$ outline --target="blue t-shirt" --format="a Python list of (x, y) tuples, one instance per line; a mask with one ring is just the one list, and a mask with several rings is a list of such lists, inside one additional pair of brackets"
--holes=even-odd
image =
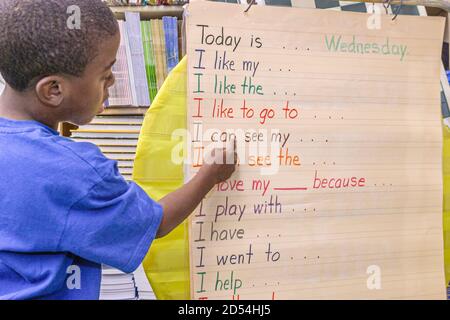
[(162, 206), (150, 199), (138, 185), (126, 182), (118, 171), (116, 161), (107, 159), (95, 145), (89, 143), (75, 142), (59, 135), (57, 131), (35, 121), (17, 121), (0, 118), (0, 299), (99, 299), (101, 263), (111, 266), (126, 272), (133, 272), (142, 261), (154, 239), (162, 218)]

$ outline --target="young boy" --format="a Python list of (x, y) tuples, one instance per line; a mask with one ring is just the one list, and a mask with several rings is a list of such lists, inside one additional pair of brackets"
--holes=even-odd
[[(7, 84), (0, 101), (0, 299), (99, 299), (101, 262), (130, 273), (140, 265), (153, 239), (164, 236), (185, 219), (214, 185), (229, 178), (235, 169), (236, 155), (232, 164), (205, 164), (194, 178), (181, 188), (156, 203), (135, 183), (127, 183), (118, 172), (116, 162), (105, 158), (97, 147), (88, 143), (78, 143), (60, 136), (56, 130), (59, 123), (65, 121), (80, 125), (88, 124), (102, 109), (103, 102), (108, 98), (108, 89), (114, 82), (112, 71), (120, 38), (117, 21), (110, 10), (99, 0), (0, 0), (0, 71)], [(79, 29), (69, 13), (74, 3), (79, 10)], [(79, 285), (67, 279), (72, 276), (79, 276)], [(226, 150), (220, 150), (222, 161), (226, 155)]]

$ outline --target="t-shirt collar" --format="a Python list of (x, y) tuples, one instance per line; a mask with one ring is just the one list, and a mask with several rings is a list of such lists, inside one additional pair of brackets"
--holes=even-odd
[(59, 132), (40, 122), (32, 120), (14, 120), (0, 117), (0, 127), (15, 128), (13, 129), (22, 128), (24, 129), (29, 128), (34, 128), (39, 127), (55, 135), (59, 135)]

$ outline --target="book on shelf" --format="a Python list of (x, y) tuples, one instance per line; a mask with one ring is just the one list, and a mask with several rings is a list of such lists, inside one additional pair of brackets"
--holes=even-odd
[(166, 45), (166, 49), (167, 69), (168, 73), (178, 64), (179, 60), (178, 37), (178, 19), (175, 17), (170, 17), (166, 16), (162, 18), (162, 19)]
[(137, 289), (133, 274), (127, 274), (122, 272), (118, 270), (102, 264), (102, 274), (99, 300), (136, 300), (138, 297)]
[(2, 93), (5, 86), (5, 83), (1, 75), (0, 76), (0, 94)]
[(109, 89), (109, 94), (110, 96), (108, 100), (107, 105), (133, 105), (132, 91), (128, 60), (127, 55), (126, 34), (125, 25), (124, 21), (118, 20), (121, 37), (120, 43), (116, 57), (116, 63), (112, 66), (112, 71), (115, 77), (115, 85)]
[(139, 13), (135, 12), (126, 12), (125, 15), (126, 20), (125, 23), (125, 30), (127, 54), (127, 58), (132, 68), (129, 68), (133, 101), (133, 105), (140, 106), (150, 106), (150, 98), (148, 85), (145, 66), (144, 53)]
[(150, 100), (153, 101), (156, 95), (158, 88), (157, 89), (156, 74), (154, 49), (153, 38), (151, 35), (151, 21), (141, 21), (141, 25), (142, 37), (144, 49), (144, 54), (146, 73), (149, 90)]
[(121, 40), (119, 49), (117, 55), (117, 61), (113, 68), (113, 73), (117, 79), (114, 86), (109, 89), (109, 98), (107, 102), (107, 106), (127, 106), (131, 107), (146, 106), (150, 106), (151, 102), (155, 97), (157, 92), (161, 87), (168, 74), (176, 65), (179, 61), (179, 26), (177, 17), (164, 17), (162, 19), (141, 20), (138, 12), (125, 11), (125, 21), (119, 19), (119, 28), (121, 35)]

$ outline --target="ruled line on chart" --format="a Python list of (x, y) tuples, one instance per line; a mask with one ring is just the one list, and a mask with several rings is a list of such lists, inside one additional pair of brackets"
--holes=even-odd
[[(213, 25), (209, 24), (208, 27), (213, 28), (221, 28), (223, 27), (229, 29), (234, 29), (240, 31), (245, 30), (249, 30), (253, 32), (257, 29), (258, 31), (262, 31), (287, 34), (285, 33), (307, 34), (311, 34), (318, 35), (316, 34), (328, 35), (331, 33), (325, 32), (301, 31), (285, 29), (281, 30), (276, 30), (272, 28), (271, 29), (263, 28), (267, 26), (266, 24), (252, 24), (251, 28), (244, 25), (240, 25), (237, 27), (234, 25)], [(356, 33), (347, 34), (339, 31), (339, 35), (346, 36), (353, 36), (367, 38), (377, 38), (384, 39), (388, 36), (390, 39), (411, 40), (416, 40), (437, 41), (441, 41), (441, 38), (429, 38), (407, 37), (397, 37), (390, 35), (379, 36), (375, 35), (361, 34), (354, 34)], [(198, 23), (189, 23), (188, 26), (192, 28), (197, 26)]]
[[(349, 59), (353, 61), (355, 60), (355, 55), (343, 55), (332, 52), (328, 55), (322, 55), (318, 54), (314, 51), (305, 54), (299, 53), (293, 53), (281, 52), (281, 48), (280, 51), (271, 52), (267, 52), (259, 51), (257, 55), (263, 55), (274, 56), (279, 57), (280, 54), (288, 56), (311, 58), (331, 59), (335, 60), (340, 59)], [(440, 57), (439, 59), (434, 56), (424, 56), (427, 57), (432, 57), (432, 59), (423, 59), (423, 56), (418, 56), (418, 59), (412, 59), (408, 58), (413, 55), (407, 55), (408, 59), (404, 59), (402, 62), (404, 67), (408, 64), (419, 63), (423, 65), (424, 63), (437, 64), (441, 62)], [(368, 56), (358, 55), (358, 59), (368, 61), (372, 61), (379, 62), (377, 61), (390, 62), (398, 62), (398, 57), (374, 57), (367, 54)], [(207, 46), (197, 43), (193, 43), (191, 48), (209, 50), (219, 50), (231, 54), (236, 53), (231, 49), (229, 49), (217, 46)], [(240, 49), (238, 54), (243, 54), (252, 55), (256, 53), (251, 50)], [(378, 69), (389, 69), (386, 67), (381, 67)]]
[[(298, 289), (300, 288), (287, 288), (283, 289), (276, 287), (277, 294), (281, 292), (300, 291), (331, 288), (340, 287), (340, 288), (347, 287), (353, 287), (355, 281), (351, 282), (344, 285), (338, 285), (322, 286), (318, 287), (314, 286), (310, 286), (306, 288)], [(436, 279), (435, 274), (442, 274), (442, 271), (428, 271), (426, 272), (408, 273), (404, 273), (401, 275), (416, 274), (418, 275), (423, 274), (433, 274), (433, 276), (425, 277), (421, 277), (417, 279), (417, 277), (411, 279), (419, 280), (425, 281), (431, 279), (431, 280)], [(255, 293), (260, 294), (264, 294), (266, 295), (272, 291), (275, 289), (273, 289), (258, 291), (253, 290), (254, 287), (244, 287), (239, 289), (240, 295), (242, 295), (247, 291), (251, 294)], [(367, 276), (363, 277), (346, 278), (340, 278), (328, 279), (326, 283), (337, 282), (352, 280), (364, 280), (364, 284), (367, 280)], [(230, 299), (233, 293), (228, 294), (228, 295), (216, 292), (211, 292), (209, 295), (210, 298), (222, 299), (223, 300)], [(402, 298), (422, 296), (435, 296), (438, 294), (436, 293), (430, 294), (417, 294), (410, 296), (398, 296), (397, 298)], [(388, 283), (392, 282), (405, 281), (402, 276), (402, 279), (383, 280), (383, 282)], [(273, 285), (268, 285), (266, 286), (257, 286), (260, 288), (268, 287), (270, 288), (275, 286)], [(311, 281), (306, 282), (298, 281), (299, 285), (304, 283), (311, 284)], [(397, 299), (393, 295), (392, 297), (385, 297), (382, 299)], [(318, 299), (324, 298), (323, 293), (319, 293)], [(293, 285), (285, 284), (291, 287), (298, 284), (291, 284)], [(442, 290), (438, 292), (440, 292), (440, 296), (442, 296)], [(333, 290), (328, 291), (333, 293)], [(405, 280), (411, 280), (410, 278)], [(313, 297), (309, 297), (310, 300)], [(367, 289), (364, 291), (368, 291)]]
[[(330, 146), (330, 148), (349, 148), (347, 149), (356, 148), (373, 148), (375, 149), (379, 147), (394, 148), (389, 144), (394, 144), (398, 142), (383, 142), (366, 141), (353, 142), (327, 141), (292, 141), (288, 144), (291, 146), (290, 149), (303, 148), (303, 147), (308, 148), (312, 146), (305, 146), (311, 144), (340, 144), (339, 146)], [(438, 142), (403, 142), (403, 143), (412, 145), (403, 146), (402, 148), (397, 148), (397, 150), (402, 150), (410, 148), (424, 147), (429, 149), (432, 148), (434, 149), (442, 146), (442, 143)], [(419, 165), (421, 166), (429, 164), (430, 165), (440, 165), (440, 163), (404, 163), (400, 164), (388, 163), (354, 163), (348, 162), (347, 165), (395, 165), (399, 165), (403, 167), (405, 165)], [(203, 144), (216, 143), (224, 143), (226, 142), (207, 140), (201, 141), (190, 141), (193, 143), (198, 144), (205, 143)], [(264, 145), (264, 143), (268, 143), (271, 141), (262, 141), (258, 143), (252, 142), (256, 145)], [(248, 144), (251, 145), (251, 143), (237, 140), (238, 143)], [(372, 145), (354, 146), (352, 145), (356, 144), (361, 144), (370, 144)], [(384, 144), (389, 146), (381, 146)]]
[[(314, 211), (305, 212), (300, 209), (296, 212), (289, 212), (283, 211), (279, 213), (264, 214), (262, 219), (260, 215), (251, 213), (244, 218), (242, 218), (242, 221), (269, 221), (288, 220), (292, 221), (299, 220), (334, 218), (334, 219), (348, 217), (362, 217), (366, 216), (370, 217), (377, 216), (398, 216), (403, 215), (407, 216), (422, 215), (433, 215), (437, 214), (437, 211), (423, 212), (400, 212), (378, 213), (365, 213), (343, 214), (337, 213), (332, 215), (323, 214), (318, 211), (312, 212)], [(215, 222), (215, 217), (210, 214), (205, 216), (199, 217), (198, 216), (193, 218), (193, 222), (200, 222), (209, 223), (213, 222), (223, 226), (228, 224), (235, 225), (237, 219), (233, 218), (221, 218), (220, 222)], [(251, 239), (256, 240), (265, 238), (250, 237), (246, 236), (246, 239)], [(208, 242), (214, 242), (216, 241), (205, 239)], [(194, 239), (194, 242), (204, 242), (200, 241)], [(341, 210), (341, 212), (345, 212), (348, 210)]]
[[(363, 109), (365, 104), (388, 105), (389, 107), (399, 105), (408, 105), (423, 106), (420, 108), (411, 108), (416, 110), (423, 110), (430, 107), (430, 103), (425, 103), (410, 101), (403, 102), (399, 101), (394, 101), (390, 100), (386, 102), (374, 101), (339, 101), (319, 100), (305, 100), (301, 94), (294, 99), (289, 99), (290, 103), (312, 104), (312, 106), (308, 107), (312, 109), (316, 106), (313, 104), (330, 104), (334, 106), (339, 105), (345, 105), (341, 107), (346, 108), (345, 104), (361, 104)], [(275, 103), (284, 102), (288, 99), (285, 98), (291, 98), (295, 96), (290, 95), (283, 95), (283, 98), (278, 97), (276, 98), (269, 98), (253, 97), (247, 100), (253, 103), (263, 101)], [(212, 101), (216, 98), (213, 93), (210, 93), (211, 97), (202, 96), (202, 101)], [(228, 96), (223, 99), (226, 100), (238, 100), (242, 102), (245, 98), (237, 98)], [(189, 102), (196, 107), (198, 103), (193, 101)], [(327, 109), (330, 107), (323, 107), (323, 109)], [(385, 96), (379, 98), (382, 98), (388, 99)], [(357, 98), (365, 98), (363, 97), (354, 97)], [(438, 102), (436, 100), (431, 103)], [(408, 107), (408, 111), (412, 109)], [(318, 95), (317, 95), (317, 97), (323, 97)], [(369, 109), (372, 107), (366, 107)], [(305, 108), (307, 106), (302, 106)]]
[[(292, 265), (298, 268), (315, 266), (326, 265), (331, 265), (345, 262), (352, 263), (357, 262), (372, 261), (376, 258), (366, 258), (364, 259), (340, 260), (336, 261), (324, 262), (320, 262), (320, 260), (317, 262), (308, 264), (303, 260), (297, 260), (298, 262), (297, 264), (295, 260), (282, 261), (286, 263), (277, 262), (279, 263), (278, 267), (271, 266), (267, 266), (267, 262), (259, 262), (261, 263), (254, 262), (251, 264), (265, 264), (265, 266), (253, 266), (246, 264), (240, 264), (241, 271), (249, 271), (265, 269), (275, 269)], [(410, 256), (398, 256), (377, 258), (376, 257), (377, 261), (402, 260), (422, 258), (427, 258), (439, 257), (443, 254), (439, 251), (433, 250), (435, 254), (412, 255)], [(215, 269), (221, 272), (234, 271), (236, 268), (222, 268), (222, 266), (217, 266), (217, 264), (205, 264), (205, 269)]]
[[(436, 288), (434, 293), (418, 294), (413, 295), (391, 296), (384, 296), (383, 298), (379, 297), (378, 299), (388, 300), (411, 299), (417, 299), (417, 297), (425, 298), (427, 297), (433, 300), (442, 299), (443, 297), (442, 290), (436, 290)], [(227, 295), (220, 293), (216, 293), (212, 292), (214, 293), (209, 293), (208, 299), (213, 300), (230, 300), (234, 297), (231, 292)], [(279, 288), (255, 292), (258, 294), (262, 294), (266, 297), (270, 296), (270, 291), (272, 291), (272, 298), (276, 292), (277, 298), (279, 294), (285, 291), (294, 291), (297, 289), (283, 289), (281, 290)], [(310, 296), (304, 297), (299, 299), (314, 299), (318, 300), (323, 299), (337, 299), (332, 295), (325, 295), (322, 293), (318, 293), (318, 295), (312, 297)], [(251, 296), (254, 291), (250, 288), (240, 288), (239, 291), (238, 298), (243, 300), (247, 299), (246, 293), (248, 292)], [(420, 280), (435, 279), (436, 276), (432, 277), (428, 277)], [(311, 287), (307, 290), (312, 290), (316, 289), (316, 287)], [(283, 299), (295, 299), (291, 297), (289, 298), (280, 298)], [(329, 280), (332, 281), (339, 281), (338, 279), (336, 280)], [(265, 298), (258, 298), (261, 299), (269, 300)], [(328, 292), (333, 292), (333, 290), (329, 290)], [(371, 291), (365, 290), (366, 293)], [(371, 294), (369, 297), (374, 298)], [(202, 300), (199, 296), (197, 299)], [(438, 271), (434, 273), (439, 274)], [(349, 299), (348, 295), (348, 297), (343, 299)], [(392, 281), (386, 281), (388, 283)], [(319, 289), (323, 287), (317, 287)], [(358, 297), (362, 297), (359, 294)], [(271, 299), (274, 300), (279, 300), (277, 299)], [(296, 298), (297, 301), (299, 298)]]
[[(369, 209), (368, 210), (360, 209), (342, 208), (333, 210), (331, 209), (312, 207), (305, 207), (301, 205), (296, 205), (292, 203), (287, 203), (282, 206), (292, 208), (269, 214), (249, 214), (244, 218), (249, 220), (249, 217), (254, 217), (257, 219), (273, 219), (274, 217), (283, 216), (287, 219), (291, 218), (296, 219), (303, 216), (307, 217), (311, 216), (322, 217), (328, 217), (355, 216), (399, 214), (399, 215), (408, 214), (413, 215), (423, 213), (424, 215), (429, 214), (433, 214), (437, 211), (431, 210), (424, 210), (431, 207), (408, 208), (391, 208)], [(192, 219), (196, 221), (209, 222), (215, 222), (215, 214), (207, 214), (200, 216), (194, 216)], [(220, 217), (220, 223), (235, 223), (235, 218), (233, 217)], [(209, 205), (207, 200), (203, 206), (203, 210), (216, 209), (218, 205), (214, 204)], [(351, 214), (343, 214), (347, 212), (355, 212)], [(440, 208), (432, 208), (436, 210)], [(420, 210), (418, 211), (411, 211), (413, 210)], [(369, 213), (364, 213), (365, 211)]]
[[(298, 263), (294, 262), (296, 260), (282, 261), (285, 263), (278, 261), (278, 266), (261, 266), (268, 263), (266, 262), (251, 262), (255, 266), (250, 266), (247, 264), (239, 264), (240, 271), (248, 272), (256, 270), (272, 269), (276, 269), (284, 267), (288, 267), (290, 265), (297, 268), (305, 268), (313, 266), (328, 266), (340, 263), (347, 262), (361, 262), (370, 261), (376, 259), (382, 261), (402, 260), (419, 258), (424, 257), (431, 258), (440, 256), (439, 251), (435, 254), (408, 256), (402, 259), (397, 256), (392, 257), (376, 258), (373, 257), (364, 259), (363, 258), (343, 261), (342, 260), (334, 261), (322, 262), (316, 261), (312, 263), (310, 261), (302, 259), (297, 259)], [(204, 264), (206, 270), (211, 269), (222, 272), (237, 271), (234, 269), (230, 266), (226, 265), (226, 267), (218, 266), (213, 263)], [(230, 267), (232, 268), (225, 268)]]
[[(426, 78), (423, 80), (430, 80), (429, 82), (425, 81), (422, 81), (419, 76), (417, 81), (411, 81), (417, 77), (413, 77), (406, 77), (410, 80), (392, 80), (392, 77), (386, 77), (383, 79), (368, 79), (367, 80), (368, 76), (364, 74), (355, 74), (358, 75), (364, 75), (366, 79), (348, 78), (331, 78), (309, 77), (297, 77), (293, 76), (291, 77), (280, 75), (276, 75), (272, 72), (280, 73), (278, 71), (258, 70), (259, 75), (251, 78), (265, 79), (264, 78), (272, 79), (277, 78), (291, 80), (328, 80), (332, 81), (334, 80), (356, 82), (377, 82), (384, 83), (387, 81), (390, 83), (400, 83), (405, 84), (416, 83), (420, 85), (427, 84), (433, 85), (436, 83), (436, 79), (432, 78)], [(204, 71), (202, 70), (201, 74), (204, 76), (208, 76), (221, 75), (220, 73), (226, 73), (226, 70), (213, 70), (212, 72)], [(246, 75), (249, 73), (242, 72), (234, 72), (230, 75), (227, 74), (227, 79), (244, 75)], [(293, 74), (300, 74), (304, 73), (309, 74), (316, 74), (313, 72), (310, 73), (306, 72), (301, 72), (289, 71)], [(348, 73), (339, 73), (339, 75), (346, 74)], [(394, 78), (397, 78), (396, 74)], [(264, 73), (264, 75), (260, 74)]]
[[(297, 268), (305, 268), (313, 266), (327, 266), (334, 265), (339, 263), (348, 262), (348, 263), (369, 261), (373, 260), (382, 261), (410, 259), (425, 257), (436, 257), (441, 256), (439, 252), (435, 250), (436, 254), (430, 254), (418, 255), (403, 257), (396, 256), (392, 257), (377, 257), (365, 258), (349, 260), (342, 260), (322, 262), (318, 259), (316, 261), (308, 263), (310, 261), (303, 259), (292, 260), (284, 261), (278, 261), (276, 267), (272, 266), (272, 267), (269, 266), (265, 267), (260, 265), (265, 265), (268, 263), (266, 261), (258, 262), (252, 262), (252, 268), (247, 264), (239, 264), (240, 271), (247, 271), (263, 269), (276, 269), (291, 266)], [(223, 272), (232, 271), (236, 269), (223, 268), (215, 263), (203, 263), (205, 269), (213, 269), (217, 271)], [(377, 255), (384, 255), (381, 253)], [(327, 257), (322, 258), (326, 259)]]
[[(335, 116), (335, 118), (329, 119), (329, 117), (319, 118), (299, 116), (295, 119), (289, 119), (293, 122), (296, 121), (310, 121), (314, 122), (319, 121), (327, 121), (325, 122), (335, 121), (339, 123), (333, 123), (333, 125), (338, 125), (343, 124), (340, 122), (347, 122), (344, 124), (348, 124), (348, 122), (355, 121), (361, 122), (364, 121), (370, 121), (372, 122), (377, 121), (382, 122), (374, 125), (401, 125), (399, 124), (386, 124), (386, 122), (402, 122), (406, 125), (410, 125), (410, 123), (418, 122), (421, 123), (431, 122), (435, 123), (439, 122), (435, 119), (409, 119), (405, 118), (403, 121), (395, 120), (387, 118), (348, 118), (340, 119), (339, 116)], [(278, 117), (275, 116), (266, 121), (274, 121), (287, 120), (281, 115)], [(232, 120), (237, 119), (241, 121), (242, 118), (233, 117), (235, 118), (224, 118), (224, 120)], [(218, 117), (214, 118), (209, 118), (205, 116), (200, 117), (207, 120), (210, 119), (222, 119)], [(255, 117), (249, 120), (261, 120)], [(199, 118), (194, 116), (191, 118)], [(200, 123), (205, 121), (202, 120)]]
[[(310, 242), (314, 245), (320, 242), (324, 242), (329, 243), (329, 241), (336, 241), (334, 242), (342, 241), (355, 240), (372, 239), (377, 240), (375, 239), (380, 239), (380, 241), (384, 241), (388, 238), (398, 238), (402, 239), (406, 236), (413, 236), (417, 234), (413, 232), (409, 234), (405, 233), (400, 234), (396, 233), (394, 234), (372, 235), (352, 237), (347, 237), (325, 238), (321, 239), (311, 238), (304, 238), (289, 240), (283, 240), (282, 244), (298, 244), (298, 241), (302, 241), (302, 243)], [(246, 239), (253, 240), (255, 244), (259, 242), (262, 244), (267, 244), (267, 238), (246, 237)], [(218, 248), (226, 248), (233, 247), (233, 244), (231, 243), (228, 245), (220, 245), (218, 242), (209, 241), (205, 243), (211, 244)], [(433, 235), (434, 236), (438, 236), (441, 232), (435, 228), (437, 232), (430, 234), (429, 232), (427, 236)], [(199, 243), (203, 243), (205, 242), (196, 242)], [(239, 245), (242, 246), (242, 244)]]
[[(417, 207), (378, 207), (366, 208), (340, 208), (336, 209), (322, 208), (314, 208), (316, 209), (315, 213), (326, 212), (332, 212), (353, 211), (357, 211), (355, 212), (361, 211), (382, 210), (383, 212), (387, 210), (409, 210), (405, 213), (417, 214), (422, 212), (426, 213), (429, 211), (424, 211), (424, 209), (434, 209), (438, 210), (442, 207), (436, 206), (421, 206)], [(205, 208), (216, 207), (214, 206), (208, 206), (206, 201), (203, 206)], [(234, 218), (230, 218), (229, 221), (230, 223), (231, 221), (235, 222)], [(411, 212), (411, 210), (420, 210), (417, 212)], [(375, 215), (381, 215), (385, 213), (378, 213)], [(284, 205), (287, 206), (294, 206), (289, 204)], [(289, 213), (284, 211), (283, 211), (280, 213)], [(402, 211), (398, 214), (404, 214)], [(367, 215), (374, 214), (372, 213), (368, 213)], [(434, 213), (434, 211), (430, 211), (430, 213)], [(366, 215), (365, 213), (360, 215)]]
[[(313, 172), (320, 169), (321, 172), (328, 172), (351, 171), (355, 171), (355, 168), (345, 168), (327, 167), (323, 167), (303, 164), (299, 166), (306, 170), (310, 170)], [(238, 168), (240, 173), (253, 173), (256, 171), (261, 169), (263, 167), (249, 167), (249, 165), (242, 166), (238, 164)], [(393, 167), (389, 168), (360, 168), (359, 171), (374, 171), (372, 172), (381, 171), (398, 171), (398, 168)], [(418, 169), (416, 168), (425, 169), (433, 169), (440, 168), (441, 165), (426, 167), (428, 166), (403, 166), (402, 169), (407, 169), (405, 168), (414, 169)], [(286, 174), (293, 166), (282, 166), (280, 165), (278, 170), (284, 171)], [(405, 187), (416, 186), (414, 185), (395, 185), (395, 184), (390, 187)], [(442, 184), (436, 185), (420, 185), (423, 187), (435, 186), (439, 186)], [(397, 176), (401, 178), (406, 177), (406, 174), (401, 174), (401, 173)], [(271, 168), (271, 166), (266, 166), (266, 168)], [(200, 164), (197, 168), (201, 168)], [(343, 179), (347, 177), (339, 177)], [(382, 181), (379, 186), (382, 186)], [(385, 185), (386, 188), (390, 185)], [(390, 192), (387, 189), (386, 192)]]
[[(360, 126), (363, 127), (399, 127), (406, 128), (410, 127), (425, 128), (436, 128), (436, 124), (431, 124), (427, 125), (423, 124), (372, 124), (368, 123), (360, 124), (353, 124), (354, 127)], [(251, 125), (251, 121), (234, 118), (210, 118), (202, 117), (202, 123), (207, 124), (214, 121), (204, 121), (207, 120), (219, 120), (226, 123), (245, 124), (247, 126)], [(347, 123), (332, 122), (332, 124), (328, 123), (325, 123), (325, 120), (323, 121), (318, 120), (315, 124), (313, 120), (312, 122), (305, 124), (301, 125), (320, 126), (328, 126), (332, 125), (337, 127), (348, 126), (350, 121), (342, 121)], [(267, 121), (266, 125), (268, 128), (269, 124), (273, 127), (273, 125), (283, 124), (281, 122), (287, 122), (280, 119), (271, 119)], [(260, 124), (260, 119), (253, 118), (252, 120)], [(294, 120), (291, 122), (298, 121), (299, 120)], [(440, 121), (436, 123), (440, 125)], [(291, 125), (294, 126), (294, 124)]]
[[(369, 99), (378, 99), (382, 98), (385, 99), (389, 99), (390, 101), (394, 100), (391, 104), (396, 104), (396, 99), (410, 99), (413, 101), (418, 99), (430, 102), (441, 102), (440, 98), (436, 99), (425, 97), (412, 97), (409, 95), (405, 95), (405, 97), (401, 96), (391, 96), (387, 97), (386, 95), (380, 96), (351, 96), (345, 95), (347, 96), (341, 95), (343, 96), (335, 95), (327, 95), (327, 97), (332, 98), (336, 98)], [(229, 96), (223, 97), (223, 94), (217, 94), (211, 91), (212, 92), (204, 92), (198, 95), (203, 97), (212, 96), (221, 96), (225, 100), (246, 100), (247, 97), (243, 97)], [(282, 95), (283, 98), (274, 99), (274, 98), (267, 99), (258, 97), (257, 100), (255, 97), (247, 98), (247, 100), (251, 101), (262, 100), (268, 100), (272, 101), (277, 100), (285, 100), (286, 95)], [(323, 94), (319, 95), (315, 94), (298, 94), (297, 97), (323, 97)], [(206, 100), (207, 98), (202, 99)]]
[[(335, 194), (361, 194), (382, 193), (411, 193), (422, 192), (441, 191), (441, 188), (438, 188), (434, 189), (428, 189), (406, 190), (389, 190), (375, 191), (377, 190), (371, 191), (350, 191), (330, 192), (326, 192), (322, 191), (312, 192), (308, 193), (308, 196), (314, 195)], [(223, 197), (223, 194), (219, 194), (215, 193), (211, 195), (210, 194), (209, 198)], [(242, 194), (233, 194), (233, 197), (245, 197), (248, 195)], [(294, 195), (298, 193), (293, 193)]]
[[(418, 79), (419, 83), (421, 79), (425, 80), (436, 81), (435, 77), (423, 77), (420, 75), (415, 76), (411, 75), (403, 75), (393, 74), (386, 77), (386, 73), (379, 73), (381, 74), (373, 73), (369, 74), (365, 73), (359, 73), (337, 72), (327, 72), (307, 71), (297, 71), (296, 74), (319, 75), (347, 75), (352, 77), (351, 80), (355, 76), (366, 76), (364, 77), (380, 76), (385, 77), (379, 81), (392, 81), (392, 77), (398, 78), (413, 79)], [(222, 70), (215, 70), (210, 74), (217, 74), (218, 71), (224, 71)], [(206, 68), (205, 70), (202, 70), (202, 73), (209, 74)], [(346, 80), (344, 79), (335, 79), (338, 80)], [(178, 90), (174, 92), (182, 92)], [(322, 79), (320, 78), (314, 78), (317, 79)], [(260, 70), (263, 71), (265, 70)], [(326, 79), (328, 78), (323, 78)]]
[[(369, 146), (354, 146), (350, 145), (350, 146), (343, 144), (345, 145), (335, 146), (330, 145), (326, 148), (337, 149), (360, 149), (358, 148), (365, 149), (394, 149), (398, 150), (419, 149), (417, 148), (424, 149), (434, 149), (432, 150), (438, 149), (442, 147), (442, 145), (435, 144), (437, 145), (435, 146), (431, 145), (423, 146), (419, 145), (415, 146), (408, 145), (393, 147), (395, 146), (375, 146), (377, 145)], [(317, 146), (297, 146), (303, 144), (301, 143), (307, 144), (311, 144), (315, 142), (300, 142), (298, 143), (291, 143), (292, 147), (289, 149), (293, 150), (297, 150), (305, 148), (317, 148)], [(338, 169), (341, 170), (349, 170), (347, 169)], [(255, 168), (259, 168), (260, 167), (255, 166)], [(278, 152), (276, 156), (277, 158), (278, 156)], [(269, 155), (268, 153), (264, 155)]]
[[(302, 97), (296, 96), (296, 99), (289, 99), (289, 102), (296, 103), (309, 104), (332, 104), (335, 108), (337, 105), (348, 104), (361, 104), (361, 108), (365, 108), (366, 103), (367, 104), (384, 105), (388, 105), (389, 107), (399, 105), (408, 105), (423, 106), (420, 108), (416, 107), (408, 108), (409, 111), (414, 110), (424, 110), (428, 108), (429, 111), (430, 105), (424, 103), (406, 102), (394, 102), (390, 101), (386, 102), (373, 101), (375, 102), (367, 101), (338, 101), (334, 102), (317, 100), (304, 100)], [(261, 98), (253, 98), (249, 101), (255, 102), (264, 101), (269, 101), (274, 103), (278, 103), (287, 99), (275, 98), (267, 98), (269, 99)], [(232, 100), (243, 100), (240, 98), (227, 97), (223, 99)], [(215, 99), (214, 97), (210, 98), (206, 97), (207, 98), (202, 98), (204, 102)], [(314, 105), (308, 108), (314, 109), (316, 106)], [(287, 96), (283, 96), (284, 98), (288, 97), (295, 97), (288, 95)], [(330, 107), (323, 107), (323, 109), (327, 109)], [(374, 107), (366, 107), (366, 108), (370, 109)], [(342, 108), (346, 108), (346, 106), (342, 106)], [(305, 105), (303, 108), (307, 108)]]
[[(374, 166), (373, 164), (355, 163), (342, 164), (330, 165), (332, 164), (321, 166), (323, 165), (319, 164), (315, 165), (310, 163), (302, 163), (301, 167), (311, 170), (310, 168), (316, 168), (322, 171), (331, 171), (335, 172), (340, 171), (350, 171), (355, 170), (354, 166)], [(407, 164), (403, 165), (391, 164), (381, 164), (390, 167), (386, 168), (357, 168), (360, 170), (365, 170), (370, 169), (374, 171), (379, 170), (379, 171), (392, 170), (398, 170), (398, 166), (403, 169), (408, 168), (412, 169), (419, 168), (433, 169), (437, 167), (441, 167), (442, 163), (438, 163), (434, 164), (425, 165), (417, 164)], [(238, 168), (240, 172), (253, 172), (260, 169), (260, 167), (251, 167), (246, 164), (242, 164), (238, 163)], [(279, 170), (278, 175), (283, 174), (290, 174), (292, 168), (280, 166), (278, 170)], [(414, 186), (416, 185), (399, 185), (393, 186)], [(170, 181), (173, 181), (177, 179), (167, 179)], [(430, 186), (430, 184), (422, 185), (423, 186)], [(195, 172), (199, 171), (197, 169)]]
[[(426, 228), (408, 229), (409, 233), (405, 232), (397, 233), (401, 230), (379, 231), (374, 230), (372, 231), (358, 231), (334, 233), (324, 233), (320, 235), (328, 236), (323, 239), (315, 239), (313, 234), (302, 235), (294, 234), (283, 234), (283, 237), (269, 237), (261, 235), (262, 236), (246, 236), (245, 240), (252, 240), (254, 244), (265, 244), (267, 240), (269, 240), (277, 244), (294, 243), (300, 240), (304, 242), (325, 241), (331, 240), (336, 241), (341, 240), (362, 239), (392, 237), (398, 237), (406, 235), (411, 235), (415, 232), (424, 230), (428, 231), (427, 236), (439, 234), (439, 227), (434, 227), (432, 228)], [(227, 244), (223, 241), (211, 240), (206, 240), (204, 241), (194, 241), (197, 243), (213, 244), (215, 248), (240, 248), (243, 246), (242, 242), (227, 240)], [(329, 234), (333, 235), (345, 235), (339, 237), (328, 237)], [(256, 227), (248, 230), (255, 230), (255, 232), (260, 232)], [(355, 236), (355, 234), (363, 234), (363, 236)], [(435, 233), (430, 233), (430, 229), (435, 231)], [(264, 218), (260, 220), (264, 223)], [(220, 226), (220, 223), (216, 224)], [(371, 232), (371, 235), (367, 234)], [(382, 233), (380, 234), (374, 234), (376, 233)]]
[[(291, 238), (309, 236), (315, 237), (318, 236), (341, 235), (365, 234), (388, 233), (396, 233), (402, 230), (402, 233), (407, 233), (403, 231), (411, 231), (415, 232), (422, 231), (427, 231), (428, 233), (432, 230), (440, 231), (438, 226), (436, 227), (425, 227), (405, 229), (385, 229), (369, 230), (371, 229), (354, 231), (336, 232), (328, 232), (318, 233), (314, 232), (310, 234), (304, 234), (306, 233), (300, 235), (296, 233), (294, 234), (283, 234), (283, 238)], [(264, 237), (262, 236), (258, 238), (255, 238), (263, 240), (269, 238), (274, 241), (281, 238), (271, 237)], [(242, 243), (228, 243), (228, 245), (224, 243), (224, 246), (242, 246)], [(217, 243), (217, 241), (207, 241), (213, 243)], [(390, 221), (384, 224), (390, 225)], [(345, 236), (339, 239), (347, 239)], [(264, 221), (264, 218), (261, 218), (260, 221)], [(286, 240), (282, 239), (283, 243)], [(252, 228), (248, 229), (251, 230)], [(245, 238), (249, 239), (248, 237)]]
[[(391, 192), (393, 188), (416, 187), (440, 187), (442, 184), (414, 185), (403, 185), (395, 184), (393, 185), (389, 183), (380, 183), (377, 185), (367, 185), (361, 188), (373, 189), (384, 188), (389, 188), (389, 190), (384, 190), (380, 192)], [(251, 193), (251, 190), (258, 194), (263, 190), (257, 190), (250, 188), (242, 188), (239, 190), (221, 190), (213, 189), (218, 193), (225, 195), (235, 196), (237, 192), (246, 192)], [(309, 189), (306, 187), (298, 187), (292, 188), (276, 187), (272, 189), (275, 191), (305, 191)], [(408, 190), (411, 191), (417, 191), (415, 190)], [(352, 187), (355, 188), (357, 187)]]

